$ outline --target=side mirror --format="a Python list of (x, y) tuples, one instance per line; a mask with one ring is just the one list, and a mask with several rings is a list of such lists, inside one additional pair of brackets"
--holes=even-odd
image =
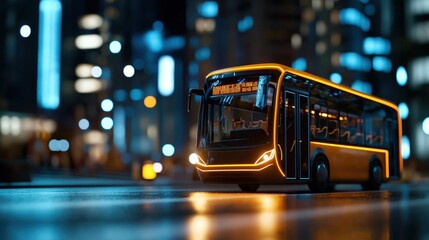
[(204, 94), (204, 93), (203, 89), (190, 89), (188, 93), (188, 100), (187, 111), (190, 112), (191, 108), (191, 99), (193, 94), (200, 96), (203, 96)]

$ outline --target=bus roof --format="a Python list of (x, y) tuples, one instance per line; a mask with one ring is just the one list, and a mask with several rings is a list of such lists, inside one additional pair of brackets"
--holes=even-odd
[(205, 77), (207, 78), (216, 75), (225, 73), (236, 72), (248, 71), (259, 70), (275, 70), (280, 71), (282, 75), (286, 72), (309, 79), (316, 82), (350, 93), (361, 97), (367, 99), (371, 100), (390, 107), (394, 109), (399, 113), (398, 107), (393, 103), (389, 101), (358, 91), (344, 85), (333, 83), (333, 82), (315, 75), (308, 73), (309, 72), (300, 71), (284, 65), (275, 63), (263, 63), (259, 64), (245, 65), (227, 68), (222, 69), (211, 72)]

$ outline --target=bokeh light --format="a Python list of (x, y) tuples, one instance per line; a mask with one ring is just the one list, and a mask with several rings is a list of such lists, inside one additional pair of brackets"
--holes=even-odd
[(409, 114), (409, 110), (408, 106), (405, 102), (401, 102), (398, 106), (400, 113), (400, 115), (402, 119), (406, 119), (407, 118)]
[(103, 129), (108, 130), (112, 129), (114, 122), (113, 124), (113, 119), (109, 117), (104, 117), (101, 121), (101, 125)]
[(163, 169), (163, 165), (159, 162), (155, 162), (154, 164), (153, 162), (153, 168), (156, 173), (161, 173)]
[(89, 128), (90, 124), (88, 120), (84, 118), (80, 120), (79, 119), (78, 125), (81, 130), (87, 130)]
[(129, 77), (129, 78), (134, 76), (135, 72), (135, 71), (134, 67), (130, 65), (126, 65), (123, 70), (123, 74), (127, 77)]
[(169, 157), (174, 155), (175, 149), (173, 145), (169, 144), (165, 144), (162, 148), (162, 152), (165, 156)]
[(403, 159), (406, 160), (409, 158), (411, 153), (410, 142), (409, 138), (407, 136), (403, 135), (402, 138), (402, 143), (401, 150)]
[(20, 29), (20, 35), (25, 38), (28, 38), (31, 34), (31, 30), (30, 26), (26, 25), (23, 25)]
[(111, 53), (116, 54), (120, 52), (122, 48), (122, 46), (120, 42), (115, 40), (113, 41), (109, 44), (109, 49)]
[(144, 101), (144, 105), (148, 108), (154, 108), (156, 106), (157, 102), (156, 98), (152, 96), (149, 96), (145, 97)]
[(429, 117), (426, 117), (422, 123), (422, 127), (423, 131), (425, 134), (429, 135)]
[(101, 107), (103, 111), (108, 112), (112, 111), (112, 110), (114, 106), (114, 104), (112, 100), (108, 99), (104, 99), (101, 103)]

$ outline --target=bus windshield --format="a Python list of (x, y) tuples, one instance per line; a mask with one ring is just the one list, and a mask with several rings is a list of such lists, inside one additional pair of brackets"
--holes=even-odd
[(234, 77), (219, 79), (210, 82), (206, 85), (207, 101), (207, 110), (205, 114), (207, 121), (203, 121), (207, 124), (204, 139), (205, 143), (212, 147), (236, 147), (251, 146), (265, 144), (269, 142), (269, 125), (274, 87), (268, 84), (272, 76), (268, 75), (253, 75), (242, 77)]

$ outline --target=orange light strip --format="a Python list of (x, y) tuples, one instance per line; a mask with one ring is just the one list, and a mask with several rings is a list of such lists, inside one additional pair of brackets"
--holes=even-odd
[[(199, 171), (206, 172), (256, 172), (261, 171), (275, 164), (271, 163), (261, 168), (256, 169), (244, 168), (230, 169), (232, 168), (224, 169), (202, 169), (198, 167), (196, 167)], [(214, 165), (218, 167), (221, 165)], [(226, 165), (229, 167), (232, 165)], [(256, 165), (252, 165), (250, 166), (254, 166)], [(206, 165), (205, 167), (207, 167)]]
[(388, 178), (390, 177), (389, 166), (389, 151), (385, 149), (372, 148), (366, 147), (354, 146), (338, 144), (326, 143), (320, 142), (316, 142), (312, 141), (311, 144), (325, 146), (335, 147), (339, 148), (344, 149), (344, 148), (349, 149), (361, 151), (370, 152), (375, 152), (384, 154), (385, 158), (384, 160), (385, 162), (385, 170), (386, 178)]

